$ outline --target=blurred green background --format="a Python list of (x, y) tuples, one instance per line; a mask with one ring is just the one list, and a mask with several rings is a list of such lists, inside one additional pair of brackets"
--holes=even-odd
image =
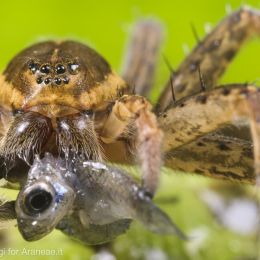
[[(200, 0), (195, 1), (137, 0), (132, 1), (128, 0), (92, 1), (83, 0), (63, 1), (59, 0), (27, 1), (12, 0), (0, 2), (0, 30), (1, 34), (0, 49), (0, 68), (4, 69), (9, 60), (20, 50), (33, 43), (47, 39), (70, 39), (79, 40), (88, 44), (104, 56), (119, 73), (121, 69), (128, 39), (134, 24), (138, 19), (147, 18), (153, 18), (161, 21), (165, 28), (165, 37), (162, 51), (170, 61), (174, 68), (185, 58), (186, 51), (195, 47), (196, 41), (192, 33), (190, 22), (194, 24), (201, 38), (205, 35), (205, 28), (213, 26), (225, 16), (228, 11), (237, 9), (242, 4), (247, 4), (260, 9), (260, 1), (220, 0), (216, 1)], [(179, 226), (188, 234), (195, 232), (201, 234), (200, 238), (188, 242), (184, 242), (172, 237), (163, 237), (150, 233), (138, 224), (134, 224), (131, 230), (125, 235), (120, 236), (112, 246), (114, 256), (118, 259), (154, 259), (158, 260), (173, 259), (256, 259), (256, 246), (253, 235), (241, 235), (229, 231), (220, 225), (199, 198), (200, 191), (212, 185), (212, 181), (196, 176), (186, 176), (169, 174), (165, 171), (157, 199), (159, 205), (166, 210)], [(16, 228), (11, 228), (4, 231), (7, 237), (3, 238), (1, 248), (21, 249), (25, 248), (52, 249), (62, 249), (62, 256), (50, 256), (16, 255), (15, 250), (5, 254), (4, 259), (91, 259), (98, 259), (94, 254), (93, 248), (84, 247), (70, 240), (57, 231), (39, 241), (31, 243), (23, 241)], [(254, 39), (245, 46), (228, 69), (221, 82), (236, 82), (259, 81), (260, 76), (259, 63), (260, 43), (259, 39)], [(162, 87), (169, 76), (169, 70), (160, 56), (154, 91), (152, 95), (152, 100), (156, 99)], [(10, 192), (3, 190), (3, 195), (12, 196)], [(171, 202), (171, 198), (177, 198), (177, 202)]]

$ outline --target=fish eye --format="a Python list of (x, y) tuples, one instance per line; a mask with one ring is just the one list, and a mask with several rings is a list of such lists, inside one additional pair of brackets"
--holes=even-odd
[(51, 204), (52, 200), (52, 196), (51, 192), (48, 191), (39, 187), (37, 187), (29, 192), (26, 196), (24, 201), (24, 205), (26, 209), (27, 212), (32, 214), (41, 213), (48, 209)]

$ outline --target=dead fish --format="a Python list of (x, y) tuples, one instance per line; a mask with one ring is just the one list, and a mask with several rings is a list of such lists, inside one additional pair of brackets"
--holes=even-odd
[(32, 241), (40, 239), (48, 234), (55, 228), (60, 230), (70, 237), (78, 240), (86, 244), (101, 244), (112, 240), (127, 230), (133, 220), (138, 220), (147, 228), (153, 232), (168, 235), (174, 234), (185, 240), (186, 237), (163, 211), (158, 208), (152, 201), (150, 197), (145, 194), (143, 189), (124, 171), (107, 165), (103, 163), (87, 161), (82, 161), (72, 164), (70, 168), (64, 160), (55, 158), (47, 153), (43, 159), (36, 158), (28, 174), (28, 178), (26, 183), (19, 193), (14, 208), (16, 215), (19, 230), (25, 240)]

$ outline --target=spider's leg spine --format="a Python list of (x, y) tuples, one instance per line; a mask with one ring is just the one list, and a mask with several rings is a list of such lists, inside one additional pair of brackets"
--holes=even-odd
[(175, 76), (172, 75), (170, 79), (171, 81), (171, 87), (172, 93), (172, 97), (174, 104), (176, 101), (175, 92), (174, 91), (173, 78)]
[(201, 40), (196, 29), (195, 25), (191, 22), (190, 24), (193, 35), (198, 45), (201, 43)]
[(173, 73), (174, 75), (175, 71), (172, 66), (165, 54), (162, 54), (162, 57), (165, 64), (169, 70), (172, 75)]
[(198, 65), (198, 72), (200, 81), (201, 89), (203, 92), (206, 91), (206, 85), (203, 78), (200, 67), (200, 65)]

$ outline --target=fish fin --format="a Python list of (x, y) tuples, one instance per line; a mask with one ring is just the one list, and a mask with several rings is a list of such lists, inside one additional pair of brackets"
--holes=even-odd
[(15, 220), (16, 220), (15, 202), (16, 201), (3, 201), (3, 198), (0, 198), (0, 218), (0, 230), (6, 228), (7, 228), (10, 226), (14, 225), (16, 224), (12, 221)]
[(139, 200), (136, 212), (136, 219), (140, 221), (147, 228), (153, 232), (165, 235), (176, 235), (180, 238), (184, 240), (188, 240), (189, 239), (177, 226), (170, 218), (169, 216), (154, 204), (150, 198), (142, 194), (138, 199)]

